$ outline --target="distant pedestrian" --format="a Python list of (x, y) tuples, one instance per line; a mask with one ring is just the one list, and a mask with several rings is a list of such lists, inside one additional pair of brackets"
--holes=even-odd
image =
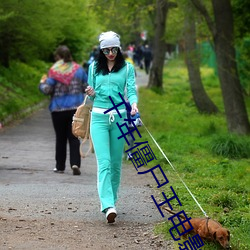
[(148, 45), (146, 43), (143, 53), (144, 61), (144, 65), (146, 74), (150, 73), (149, 72), (150, 66), (151, 66), (151, 62), (153, 58), (152, 52)]
[(99, 54), (99, 48), (96, 46), (95, 45), (90, 53), (89, 58), (87, 62), (87, 71), (89, 66), (89, 65), (94, 61), (96, 60)]
[(137, 66), (141, 69), (143, 69), (143, 61), (142, 63), (143, 55), (143, 51), (144, 51), (142, 46), (140, 45), (139, 44), (136, 48), (135, 46), (134, 55), (135, 60), (134, 60)]
[(125, 61), (131, 63), (134, 67), (135, 73), (135, 77), (136, 75), (136, 73), (135, 64), (132, 58), (128, 56), (128, 52), (126, 51), (122, 53)]
[(115, 207), (118, 197), (118, 191), (120, 184), (121, 174), (122, 158), (125, 140), (118, 138), (121, 132), (117, 124), (123, 124), (126, 117), (127, 117), (125, 105), (119, 105), (120, 118), (118, 113), (114, 111), (104, 114), (104, 112), (112, 106), (109, 96), (114, 101), (115, 105), (120, 104), (121, 100), (119, 93), (124, 96), (124, 90), (126, 89), (128, 99), (131, 106), (131, 114), (133, 115), (138, 112), (137, 103), (137, 97), (135, 85), (135, 74), (133, 65), (125, 62), (124, 58), (121, 52), (119, 35), (114, 32), (110, 31), (101, 34), (99, 38), (100, 46), (100, 53), (98, 59), (93, 63), (89, 67), (88, 81), (89, 85), (85, 91), (93, 100), (93, 107), (91, 117), (91, 123), (90, 130), (97, 162), (98, 171), (97, 174), (97, 184), (99, 196), (101, 204), (101, 210), (106, 216), (108, 223), (113, 223), (117, 215), (116, 207)]
[(48, 72), (48, 77), (44, 76), (41, 80), (39, 87), (42, 93), (52, 96), (51, 97), (49, 108), (51, 115), (56, 137), (56, 150), (55, 155), (56, 165), (53, 172), (60, 173), (64, 173), (66, 166), (67, 144), (67, 140), (69, 143), (69, 149), (70, 165), (73, 171), (73, 175), (79, 175), (81, 174), (80, 170), (81, 160), (79, 149), (80, 143), (78, 139), (72, 133), (71, 127), (72, 123), (72, 118), (77, 108), (84, 101), (84, 85), (86, 88), (87, 78), (87, 74), (80, 65), (73, 61), (70, 51), (67, 46), (59, 46), (55, 52), (55, 60), (57, 60)]

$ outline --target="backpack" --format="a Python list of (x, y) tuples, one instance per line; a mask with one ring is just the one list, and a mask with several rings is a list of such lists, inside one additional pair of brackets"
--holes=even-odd
[[(93, 154), (93, 146), (92, 141), (90, 135), (90, 118), (92, 107), (92, 103), (86, 103), (88, 96), (86, 95), (84, 99), (84, 101), (77, 109), (72, 119), (72, 132), (74, 136), (78, 138), (81, 142), (80, 145), (80, 149), (79, 147), (81, 157), (84, 158), (88, 155), (91, 150)], [(89, 141), (89, 148), (85, 154), (83, 151), (83, 146), (88, 139)]]

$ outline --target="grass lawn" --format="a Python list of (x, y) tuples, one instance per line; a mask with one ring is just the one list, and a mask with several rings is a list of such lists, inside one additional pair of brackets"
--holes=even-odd
[[(231, 135), (227, 132), (226, 121), (219, 82), (212, 69), (205, 67), (201, 68), (203, 83), (208, 94), (221, 112), (216, 115), (206, 115), (198, 113), (193, 101), (188, 81), (187, 70), (182, 60), (175, 60), (168, 62), (164, 70), (164, 93), (143, 88), (139, 89), (139, 108), (143, 122), (152, 134), (173, 166), (174, 170), (156, 146), (143, 126), (139, 129), (142, 137), (139, 141), (148, 141), (157, 159), (149, 163), (148, 168), (160, 164), (170, 183), (158, 188), (159, 195), (156, 199), (158, 203), (164, 202), (162, 191), (169, 198), (173, 196), (170, 186), (174, 189), (182, 205), (181, 207), (175, 198), (171, 201), (174, 211), (180, 211), (184, 210), (187, 215), (193, 217), (204, 217), (203, 213), (190, 195), (180, 179), (184, 181), (208, 216), (218, 221), (231, 232), (231, 245), (233, 250), (250, 249), (250, 229), (249, 196), (250, 180), (249, 176), (250, 168), (250, 137)], [(169, 230), (174, 225), (166, 219), (164, 223), (159, 224), (155, 228), (156, 233), (163, 234), (168, 239), (172, 239)], [(202, 249), (221, 249), (218, 245), (206, 242)], [(248, 96), (247, 105), (250, 114), (250, 101)], [(176, 249), (179, 249), (178, 242), (175, 242)], [(159, 178), (163, 179), (158, 171)]]

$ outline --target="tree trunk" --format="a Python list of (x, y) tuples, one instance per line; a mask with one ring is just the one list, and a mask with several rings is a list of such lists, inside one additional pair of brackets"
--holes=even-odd
[(197, 8), (204, 17), (211, 32), (212, 33), (218, 68), (218, 73), (221, 86), (228, 129), (231, 132), (239, 134), (250, 134), (250, 125), (244, 99), (243, 91), (240, 84), (237, 68), (234, 44), (233, 19), (232, 8), (229, 0), (212, 0), (215, 24), (211, 18), (204, 4), (199, 0), (191, 0), (196, 8)]
[(250, 126), (249, 122), (242, 89), (239, 79), (237, 68), (235, 50), (234, 46), (233, 27), (233, 20), (232, 9), (230, 4), (230, 0), (212, 0), (213, 8), (215, 19), (215, 26), (216, 32), (214, 36), (214, 42), (217, 61), (218, 67), (218, 73), (221, 85), (222, 92), (226, 116), (227, 120), (228, 128), (230, 132), (234, 132), (238, 134), (246, 134), (250, 133)]
[(8, 40), (9, 40), (7, 35), (3, 34), (2, 33), (2, 37), (0, 37), (0, 65), (2, 65), (7, 68), (9, 67), (9, 48), (10, 44)]
[(154, 87), (156, 87), (162, 89), (163, 87), (163, 79), (162, 81), (163, 73), (163, 69), (165, 57), (166, 49), (166, 44), (164, 40), (165, 29), (166, 25), (166, 21), (168, 9), (168, 1), (166, 0), (157, 0), (156, 10), (155, 23), (155, 35), (153, 45), (153, 57), (152, 66), (150, 70), (149, 81), (148, 86), (149, 88)]
[(216, 106), (211, 100), (207, 94), (202, 83), (200, 72), (200, 58), (196, 46), (196, 35), (195, 18), (189, 14), (192, 13), (193, 9), (191, 6), (187, 6), (186, 16), (185, 21), (185, 49), (186, 61), (188, 72), (190, 85), (193, 98), (197, 108), (200, 113), (206, 113), (210, 114), (219, 112)]

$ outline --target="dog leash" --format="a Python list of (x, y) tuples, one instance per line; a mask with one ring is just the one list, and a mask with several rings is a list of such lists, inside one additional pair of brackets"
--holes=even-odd
[(142, 121), (141, 118), (139, 118), (141, 122), (152, 139), (158, 148), (169, 164), (175, 172), (185, 187), (188, 191), (191, 196), (198, 206), (203, 213), (205, 217), (209, 218), (209, 217), (203, 209), (199, 203), (196, 199), (194, 195), (193, 195), (191, 191), (185, 183), (178, 173), (176, 169), (165, 154), (161, 148), (152, 135), (145, 125)]

